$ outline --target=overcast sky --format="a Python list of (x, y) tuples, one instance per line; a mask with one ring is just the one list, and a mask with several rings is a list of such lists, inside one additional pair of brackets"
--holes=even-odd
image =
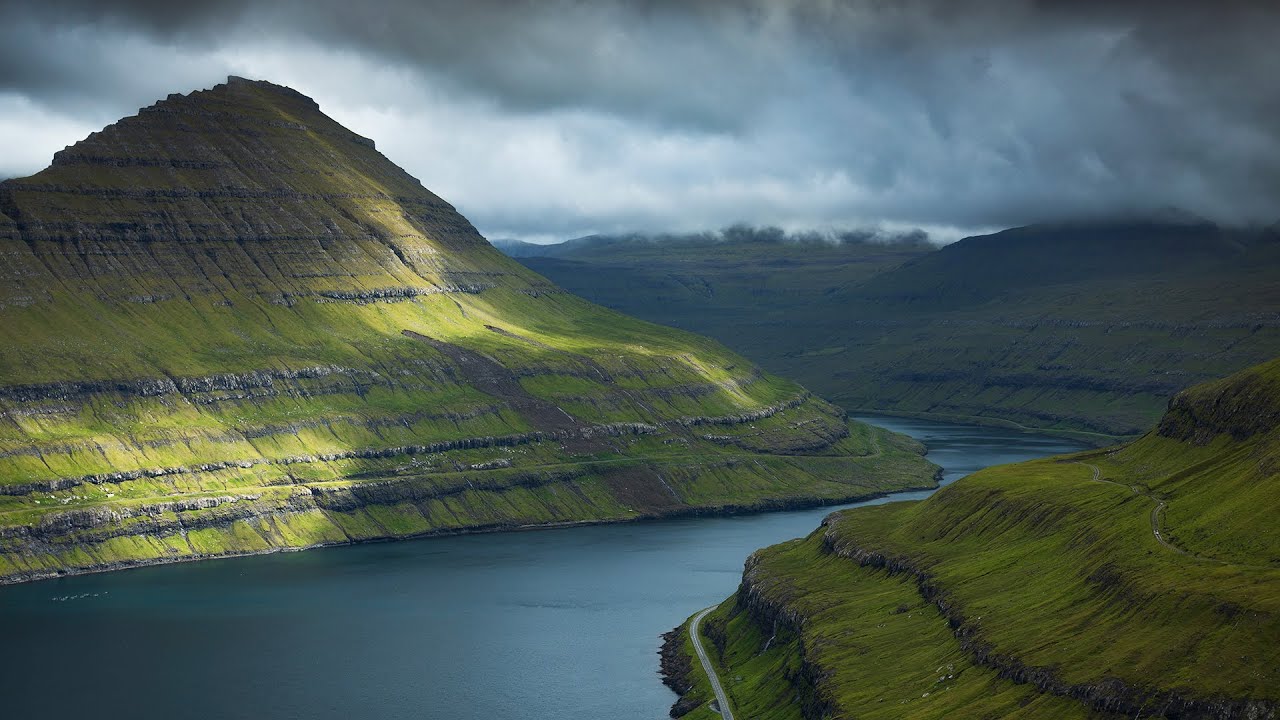
[(1273, 223), (1280, 219), (1280, 41), (1280, 3), (1066, 0), (798, 2), (596, 1), (588, 2), (359, 2), (331, 0), (185, 2), (76, 0), (0, 1), (0, 176), (26, 176), (46, 166), (53, 152), (167, 94), (208, 87), (234, 74), (286, 84), (314, 98), (334, 119), (377, 141), (379, 149), (461, 210), (489, 237), (564, 238), (597, 232), (702, 230), (740, 222), (805, 228), (924, 227), (941, 239), (969, 231), (1042, 221), (1144, 215), (1176, 208), (1225, 223)]

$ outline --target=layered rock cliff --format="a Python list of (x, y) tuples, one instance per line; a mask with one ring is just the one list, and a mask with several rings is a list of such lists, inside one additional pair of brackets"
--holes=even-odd
[(0, 582), (145, 563), (388, 537), (831, 501), (932, 483), (932, 468), (913, 450), (848, 421), (839, 410), (703, 338), (629, 319), (573, 297), (494, 250), (458, 212), (376, 151), (373, 142), (342, 127), (293, 89), (232, 77), (210, 90), (171, 96), (59, 152), (48, 170), (0, 184)]

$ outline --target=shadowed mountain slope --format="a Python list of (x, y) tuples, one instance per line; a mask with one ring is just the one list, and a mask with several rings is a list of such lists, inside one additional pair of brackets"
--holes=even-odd
[(637, 321), (580, 300), (500, 254), (454, 209), (298, 93), (272, 84), (234, 78), (210, 90), (172, 96), (58, 153), (50, 169), (0, 186), (0, 580), (30, 579), (68, 572), (389, 537), (834, 501), (932, 483), (933, 470), (911, 441), (847, 421), (842, 411), (701, 337)]
[(588, 299), (654, 321), (713, 335), (773, 371), (795, 378), (846, 408), (1012, 423), (1057, 431), (1095, 433), (1108, 437), (1136, 435), (1156, 421), (1167, 399), (1182, 388), (1248, 367), (1280, 353), (1280, 240), (1275, 230), (1230, 230), (1203, 223), (1131, 223), (1034, 226), (966, 239), (934, 251), (908, 244), (817, 249), (801, 244), (720, 244), (718, 264), (704, 248), (676, 242), (651, 243), (644, 255), (627, 243), (582, 241), (556, 249), (554, 257), (521, 257), (521, 262)]

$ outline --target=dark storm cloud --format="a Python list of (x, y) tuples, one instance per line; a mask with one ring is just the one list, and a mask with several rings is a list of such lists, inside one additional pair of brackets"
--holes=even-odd
[[(496, 235), (554, 235), (656, 228), (696, 229), (743, 221), (800, 227), (875, 222), (967, 229), (1046, 220), (1149, 214), (1173, 206), (1223, 222), (1275, 222), (1280, 215), (1280, 90), (1273, 80), (1280, 71), (1279, 17), (1269, 3), (992, 0), (988, 2), (566, 2), (351, 3), (334, 0), (192, 3), (52, 0), (35, 5), (0, 4), (0, 93), (10, 135), (20, 118), (84, 119), (88, 130), (171, 91), (208, 86), (230, 71), (292, 84), (317, 98), (333, 116), (378, 139), (380, 147)], [(11, 154), (0, 172), (36, 170)]]

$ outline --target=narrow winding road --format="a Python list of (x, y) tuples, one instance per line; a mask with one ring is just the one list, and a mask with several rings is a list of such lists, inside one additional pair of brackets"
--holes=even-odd
[(713, 606), (703, 610), (693, 617), (689, 626), (689, 632), (695, 651), (704, 670), (712, 685), (722, 717), (726, 720), (734, 720), (734, 716), (730, 707), (727, 696), (712, 664), (702, 645), (699, 629), (702, 619), (717, 606)]
[(1147, 497), (1156, 503), (1150, 514), (1150, 525), (1154, 538), (1166, 549), (1190, 558), (1220, 565), (1230, 565), (1240, 567), (1263, 567), (1270, 568), (1275, 566), (1268, 564), (1255, 564), (1238, 561), (1229, 561), (1193, 552), (1183, 548), (1168, 539), (1163, 531), (1163, 515), (1167, 508), (1167, 502), (1140, 485), (1127, 485), (1103, 478), (1101, 469), (1093, 464), (1075, 461), (1078, 464), (1089, 468), (1092, 472), (1092, 481), (1109, 484), (1128, 489), (1136, 495)]
[[(1161, 532), (1161, 513), (1166, 507), (1166, 503), (1150, 493), (1143, 491), (1139, 486), (1129, 486), (1102, 478), (1100, 467), (1087, 463), (1080, 462), (1080, 464), (1092, 470), (1092, 481), (1114, 485), (1128, 489), (1135, 494), (1144, 496), (1156, 501), (1157, 505), (1153, 508), (1150, 518), (1151, 529), (1156, 540), (1162, 545), (1173, 552), (1192, 557), (1201, 557), (1192, 554), (1168, 541)], [(1219, 562), (1211, 558), (1200, 558), (1207, 560)]]

